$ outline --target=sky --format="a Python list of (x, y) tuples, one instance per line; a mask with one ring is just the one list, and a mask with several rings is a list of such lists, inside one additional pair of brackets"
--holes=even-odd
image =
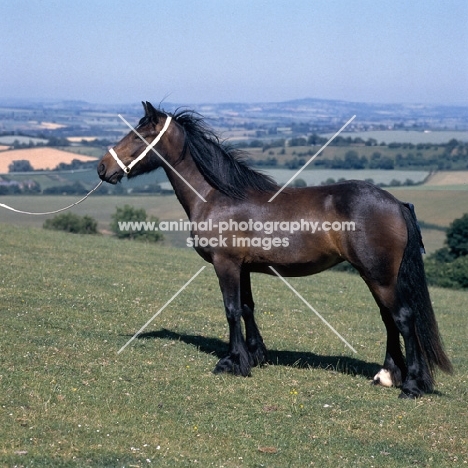
[(277, 102), (305, 98), (334, 99), (358, 102), (468, 105), (468, 1), (464, 0), (249, 0), (26, 0), (0, 0), (0, 99), (83, 100), (95, 103), (131, 103), (146, 100), (158, 103), (163, 100), (181, 104), (236, 102)]

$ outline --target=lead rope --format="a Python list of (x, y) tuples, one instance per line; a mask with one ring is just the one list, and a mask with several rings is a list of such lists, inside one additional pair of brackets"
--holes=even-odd
[[(144, 158), (149, 151), (154, 150), (154, 146), (158, 143), (168, 128), (172, 118), (168, 115), (162, 130), (153, 141), (138, 158), (134, 160), (127, 166), (125, 166), (112, 147), (109, 151), (110, 153), (122, 169), (127, 176), (131, 169), (140, 161)], [(46, 215), (58, 213), (70, 209), (70, 208), (79, 204), (90, 196), (95, 191), (99, 188), (103, 181), (101, 180), (86, 196), (74, 203), (66, 207), (57, 210), (46, 212), (31, 212), (18, 210), (7, 205), (0, 203), (0, 207), (19, 213), (31, 215)]]
[(63, 208), (57, 210), (45, 212), (31, 212), (19, 210), (11, 207), (5, 204), (0, 203), (0, 207), (7, 209), (14, 212), (30, 215), (46, 215), (58, 213), (69, 209), (79, 204), (85, 200), (95, 191), (100, 187), (103, 182), (102, 179), (95, 187), (86, 194), (83, 198), (72, 204)]

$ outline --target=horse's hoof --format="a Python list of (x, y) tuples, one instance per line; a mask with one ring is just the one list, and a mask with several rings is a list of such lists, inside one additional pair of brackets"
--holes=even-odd
[(266, 349), (257, 349), (257, 350), (253, 352), (249, 351), (249, 358), (250, 364), (254, 367), (258, 366), (260, 367), (268, 363), (268, 357), (267, 359)]
[(233, 365), (233, 363), (228, 361), (227, 359), (223, 359), (218, 362), (213, 371), (214, 375), (215, 374), (227, 373), (235, 375), (240, 375), (239, 371), (238, 366)]
[(390, 371), (389, 371), (385, 369), (381, 369), (374, 377), (372, 383), (375, 385), (380, 385), (386, 387), (391, 387), (394, 385)]
[(243, 370), (240, 365), (233, 362), (229, 356), (228, 357), (222, 358), (217, 364), (213, 372), (215, 374), (228, 373), (237, 376), (251, 376), (250, 368)]

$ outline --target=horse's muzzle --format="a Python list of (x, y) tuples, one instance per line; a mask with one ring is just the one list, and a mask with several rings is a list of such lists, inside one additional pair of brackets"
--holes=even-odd
[(116, 184), (121, 180), (123, 176), (123, 172), (119, 169), (114, 170), (113, 172), (109, 173), (108, 169), (105, 163), (101, 162), (100, 162), (97, 168), (97, 172), (100, 179), (108, 183), (112, 184)]
[(100, 178), (104, 180), (104, 178), (106, 171), (106, 166), (102, 162), (98, 164), (97, 171), (97, 172)]

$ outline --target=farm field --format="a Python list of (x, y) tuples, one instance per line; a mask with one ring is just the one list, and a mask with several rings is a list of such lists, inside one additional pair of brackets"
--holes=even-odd
[[(302, 171), (297, 178), (305, 181), (308, 186), (319, 185), (329, 179), (336, 181), (342, 178), (346, 179), (371, 180), (376, 184), (384, 184), (389, 185), (396, 180), (403, 184), (406, 180), (410, 179), (414, 183), (421, 183), (431, 174), (427, 171), (392, 170), (360, 169), (361, 170), (337, 169), (312, 169)], [(267, 168), (259, 170), (270, 176), (280, 184), (285, 184), (292, 176), (296, 174), (297, 170), (283, 169), (274, 169)]]
[(468, 187), (468, 171), (442, 171), (434, 174), (424, 183), (428, 186), (446, 187), (449, 186), (464, 186)]
[[(326, 159), (332, 159), (336, 157), (343, 159), (348, 151), (353, 150), (357, 152), (360, 156), (364, 156), (369, 159), (377, 152), (394, 160), (399, 153), (405, 156), (409, 153), (421, 153), (421, 157), (426, 159), (443, 153), (443, 147), (432, 146), (430, 149), (415, 149), (393, 148), (386, 146), (380, 146), (348, 145), (346, 146), (328, 146), (321, 151), (319, 161)], [(250, 157), (255, 161), (262, 160), (268, 157), (273, 157), (277, 159), (279, 164), (281, 164), (288, 160), (295, 157), (308, 159), (316, 153), (322, 147), (318, 146), (288, 146), (285, 148), (277, 148), (273, 147), (265, 151), (261, 148), (247, 148)]]
[[(344, 137), (361, 138), (365, 140), (371, 139), (375, 139), (379, 144), (383, 142), (387, 144), (398, 142), (398, 143), (427, 144), (441, 144), (446, 143), (452, 139), (456, 139), (459, 141), (468, 141), (468, 131), (437, 131), (439, 130), (430, 131), (393, 130), (385, 131), (380, 131), (345, 132), (341, 133)], [(330, 137), (334, 134), (323, 134), (327, 137)]]
[(424, 189), (414, 188), (405, 188), (403, 187), (399, 188), (387, 189), (400, 200), (414, 203), (418, 219), (427, 223), (436, 225), (446, 227), (456, 218), (461, 216), (468, 211), (468, 191), (464, 190), (431, 190), (431, 188)]
[(31, 164), (34, 170), (50, 170), (55, 168), (61, 162), (69, 164), (73, 159), (77, 159), (81, 161), (92, 161), (96, 158), (88, 156), (48, 147), (39, 147), (37, 148), (23, 149), (0, 152), (0, 174), (4, 174), (8, 173), (8, 167), (14, 160), (28, 160)]
[(5, 147), (7, 149), (16, 142), (22, 144), (28, 145), (33, 144), (33, 145), (42, 144), (42, 145), (47, 144), (48, 140), (43, 138), (34, 137), (18, 135), (6, 135), (4, 136), (0, 136), (0, 144), (5, 145), (9, 145)]
[(1, 256), (0, 304), (2, 317), (0, 397), (0, 465), (7, 466), (67, 467), (72, 466), (209, 466), (224, 467), (383, 466), (391, 467), (416, 466), (439, 467), (462, 466), (468, 461), (468, 390), (466, 292), (430, 289), (445, 344), (457, 372), (452, 376), (438, 375), (437, 392), (415, 401), (397, 400), (398, 390), (371, 386), (369, 381), (383, 359), (385, 338), (378, 311), (364, 283), (357, 276), (334, 272), (289, 280), (358, 351), (355, 356), (276, 278), (254, 275), (253, 284), (259, 321), (273, 364), (253, 371), (252, 379), (211, 374), (211, 370), (226, 350), (227, 330), (217, 280), (210, 264), (123, 353), (117, 354), (133, 335), (204, 263), (193, 251), (116, 240), (105, 236), (81, 236), (0, 224)]

